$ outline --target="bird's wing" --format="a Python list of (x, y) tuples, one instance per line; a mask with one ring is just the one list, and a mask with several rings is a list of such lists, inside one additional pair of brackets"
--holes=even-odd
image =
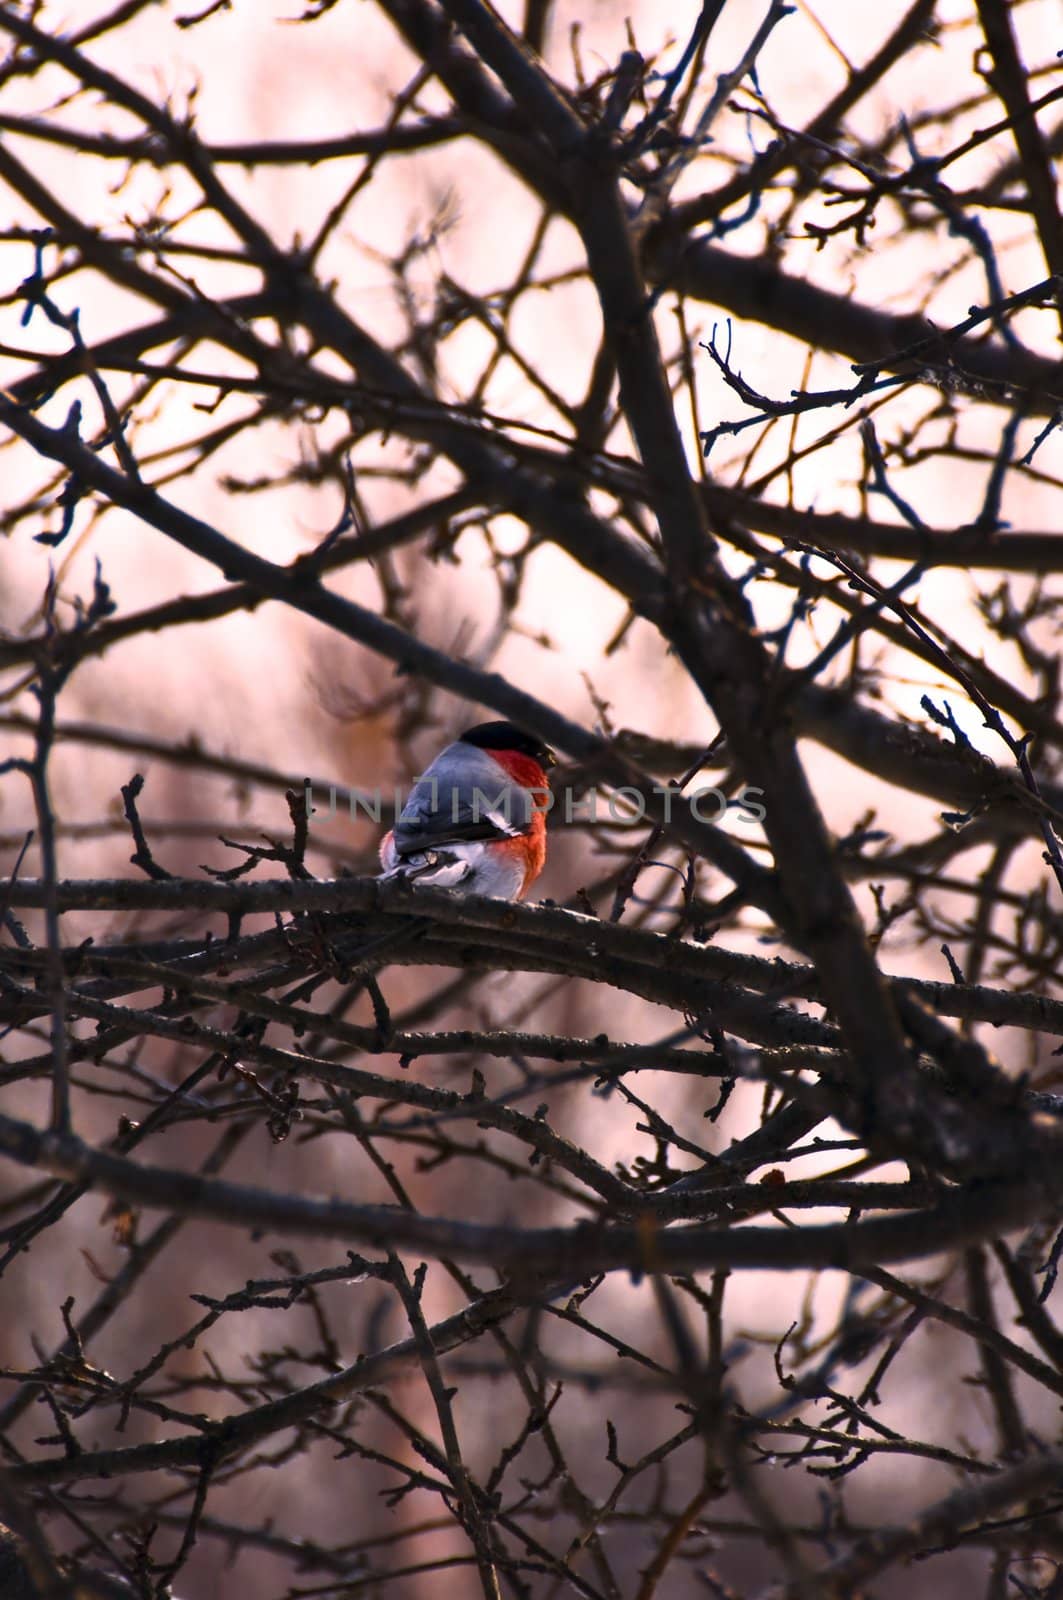
[(393, 830), (396, 850), (401, 854), (459, 841), (500, 839), (524, 834), (529, 830), (534, 812), (534, 799), (530, 791), (513, 782), (489, 753), (459, 741), (445, 748), (414, 785)]

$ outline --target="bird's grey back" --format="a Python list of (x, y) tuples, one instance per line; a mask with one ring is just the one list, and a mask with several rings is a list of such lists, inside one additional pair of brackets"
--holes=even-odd
[(394, 847), (403, 854), (459, 840), (500, 838), (528, 832), (535, 806), (531, 792), (513, 781), (485, 750), (457, 741), (446, 747), (415, 783), (394, 828)]

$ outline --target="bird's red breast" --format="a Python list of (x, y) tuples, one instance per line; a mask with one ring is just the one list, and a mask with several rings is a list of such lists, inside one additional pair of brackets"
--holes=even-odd
[(511, 838), (492, 842), (489, 848), (494, 852), (520, 861), (526, 871), (517, 898), (522, 899), (543, 870), (546, 856), (546, 812), (549, 806), (549, 789), (547, 775), (540, 763), (533, 757), (514, 750), (488, 748), (486, 752), (515, 782), (532, 793), (534, 805), (528, 832)]

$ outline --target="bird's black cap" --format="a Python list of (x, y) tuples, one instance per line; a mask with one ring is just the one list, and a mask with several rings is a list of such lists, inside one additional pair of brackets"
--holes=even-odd
[(556, 764), (556, 757), (551, 749), (536, 736), (507, 721), (495, 721), (478, 725), (463, 732), (460, 737), (463, 742), (486, 750), (510, 750), (532, 757), (546, 769)]

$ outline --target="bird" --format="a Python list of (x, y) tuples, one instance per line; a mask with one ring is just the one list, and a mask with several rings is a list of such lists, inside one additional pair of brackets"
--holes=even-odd
[(415, 887), (443, 887), (510, 900), (521, 900), (541, 873), (546, 857), (545, 815), (551, 802), (547, 772), (557, 759), (542, 740), (506, 720), (472, 726), (440, 752), (415, 783), (393, 827), (380, 842), (381, 880), (405, 880)]

